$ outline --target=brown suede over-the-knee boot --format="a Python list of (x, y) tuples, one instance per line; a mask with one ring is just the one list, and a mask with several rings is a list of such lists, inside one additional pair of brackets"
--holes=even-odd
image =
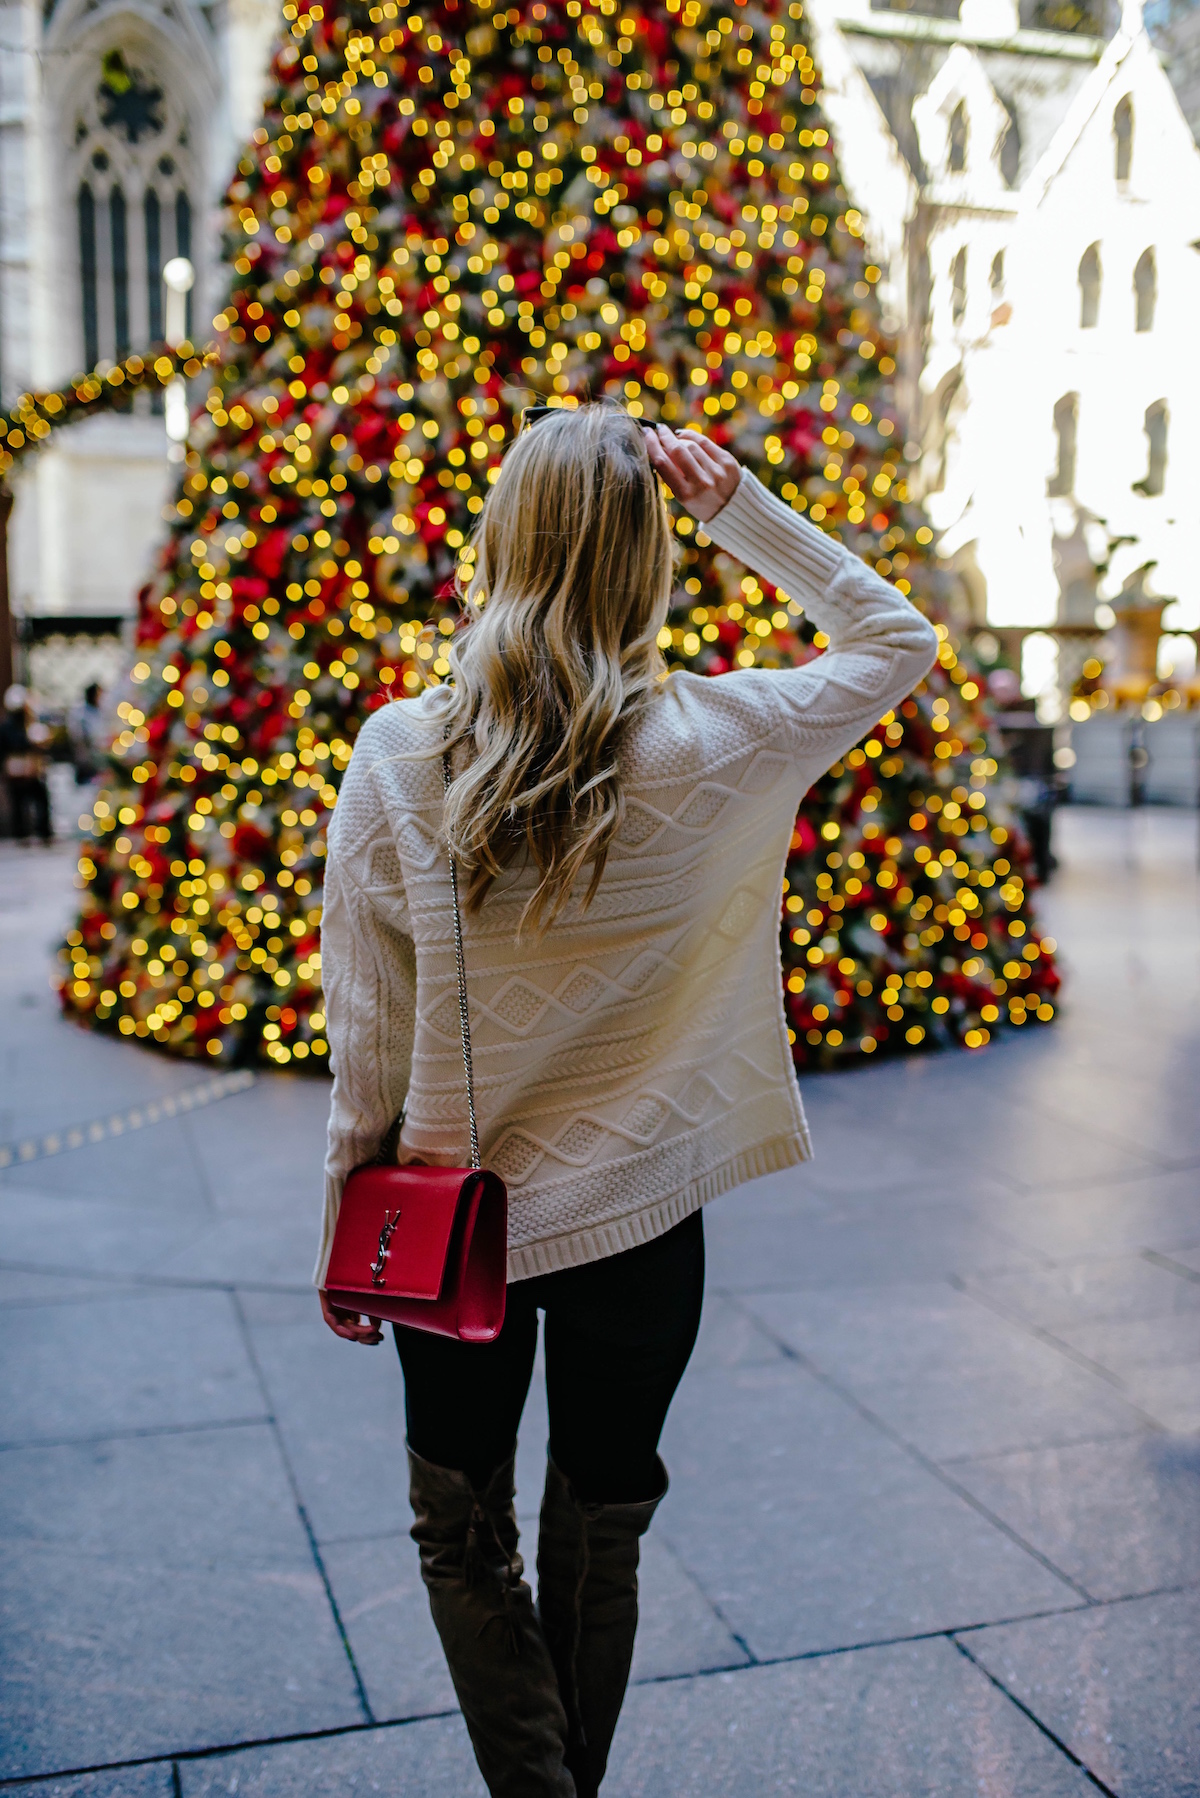
[(411, 1532), (420, 1549), (421, 1568), (435, 1622), (481, 1772), (493, 1798), (575, 1798), (576, 1789), (564, 1763), (567, 1721), (553, 1666), (517, 1550), (513, 1460), (498, 1468), (484, 1487), (476, 1490), (465, 1474), (428, 1463), (410, 1451), (410, 1494), (415, 1520)]
[(539, 1583), (538, 1608), (568, 1720), (566, 1763), (574, 1777), (578, 1798), (595, 1798), (606, 1770), (609, 1751), (627, 1686), (638, 1619), (638, 1569), (641, 1541), (667, 1488), (666, 1468), (656, 1462), (661, 1482), (655, 1496), (639, 1503), (581, 1504), (562, 1472), (550, 1461), (541, 1513), (537, 1562)]

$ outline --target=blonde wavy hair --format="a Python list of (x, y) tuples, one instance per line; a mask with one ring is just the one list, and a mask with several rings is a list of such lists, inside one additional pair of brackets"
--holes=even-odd
[(467, 908), (476, 912), (497, 876), (523, 853), (540, 877), (520, 919), (540, 932), (555, 919), (584, 868), (591, 868), (584, 906), (595, 896), (624, 809), (617, 758), (623, 729), (653, 699), (665, 669), (656, 639), (667, 615), (674, 571), (674, 541), (666, 506), (638, 423), (612, 402), (595, 402), (544, 417), (519, 435), (508, 450), (475, 532), (475, 567), (462, 593), (467, 619), (448, 651), (453, 680), (437, 720), (448, 727), (448, 745), (468, 744), (470, 754), (447, 794), (444, 833), (465, 874)]

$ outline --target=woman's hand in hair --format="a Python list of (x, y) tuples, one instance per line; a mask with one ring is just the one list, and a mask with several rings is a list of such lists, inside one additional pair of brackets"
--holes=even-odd
[(648, 452), (652, 465), (677, 497), (698, 520), (706, 522), (714, 518), (736, 492), (741, 476), (741, 466), (729, 452), (693, 430), (676, 433), (660, 424), (645, 433)]
[(383, 1337), (379, 1321), (333, 1305), (326, 1290), (320, 1290), (319, 1294), (323, 1318), (330, 1329), (342, 1339), (367, 1345), (382, 1343)]

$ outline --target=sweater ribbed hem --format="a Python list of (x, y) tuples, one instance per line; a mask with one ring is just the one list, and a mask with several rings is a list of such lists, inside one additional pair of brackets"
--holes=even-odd
[(682, 1190), (633, 1213), (586, 1229), (509, 1249), (508, 1278), (511, 1283), (589, 1263), (639, 1246), (661, 1235), (703, 1205), (747, 1181), (800, 1164), (812, 1156), (807, 1134), (795, 1133), (741, 1151), (705, 1175), (696, 1178)]
[(790, 595), (801, 602), (821, 599), (846, 555), (844, 549), (777, 499), (746, 469), (737, 489), (724, 508), (703, 528), (718, 546), (764, 574), (786, 565), (803, 573), (801, 591)]
[[(509, 1249), (507, 1278), (511, 1282), (584, 1264), (639, 1246), (662, 1234), (709, 1201), (750, 1180), (809, 1160), (813, 1152), (806, 1126), (801, 1131), (770, 1140), (737, 1153), (682, 1189), (632, 1213), (584, 1229)], [(328, 1177), (321, 1246), (313, 1278), (314, 1287), (324, 1287), (344, 1182)]]

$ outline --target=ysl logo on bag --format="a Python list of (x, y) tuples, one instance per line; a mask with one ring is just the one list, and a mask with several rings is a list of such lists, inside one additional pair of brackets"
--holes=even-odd
[(398, 1207), (394, 1214), (384, 1213), (384, 1221), (379, 1234), (377, 1258), (371, 1265), (372, 1284), (380, 1288), (384, 1283), (384, 1272), (391, 1240), (402, 1212)]

